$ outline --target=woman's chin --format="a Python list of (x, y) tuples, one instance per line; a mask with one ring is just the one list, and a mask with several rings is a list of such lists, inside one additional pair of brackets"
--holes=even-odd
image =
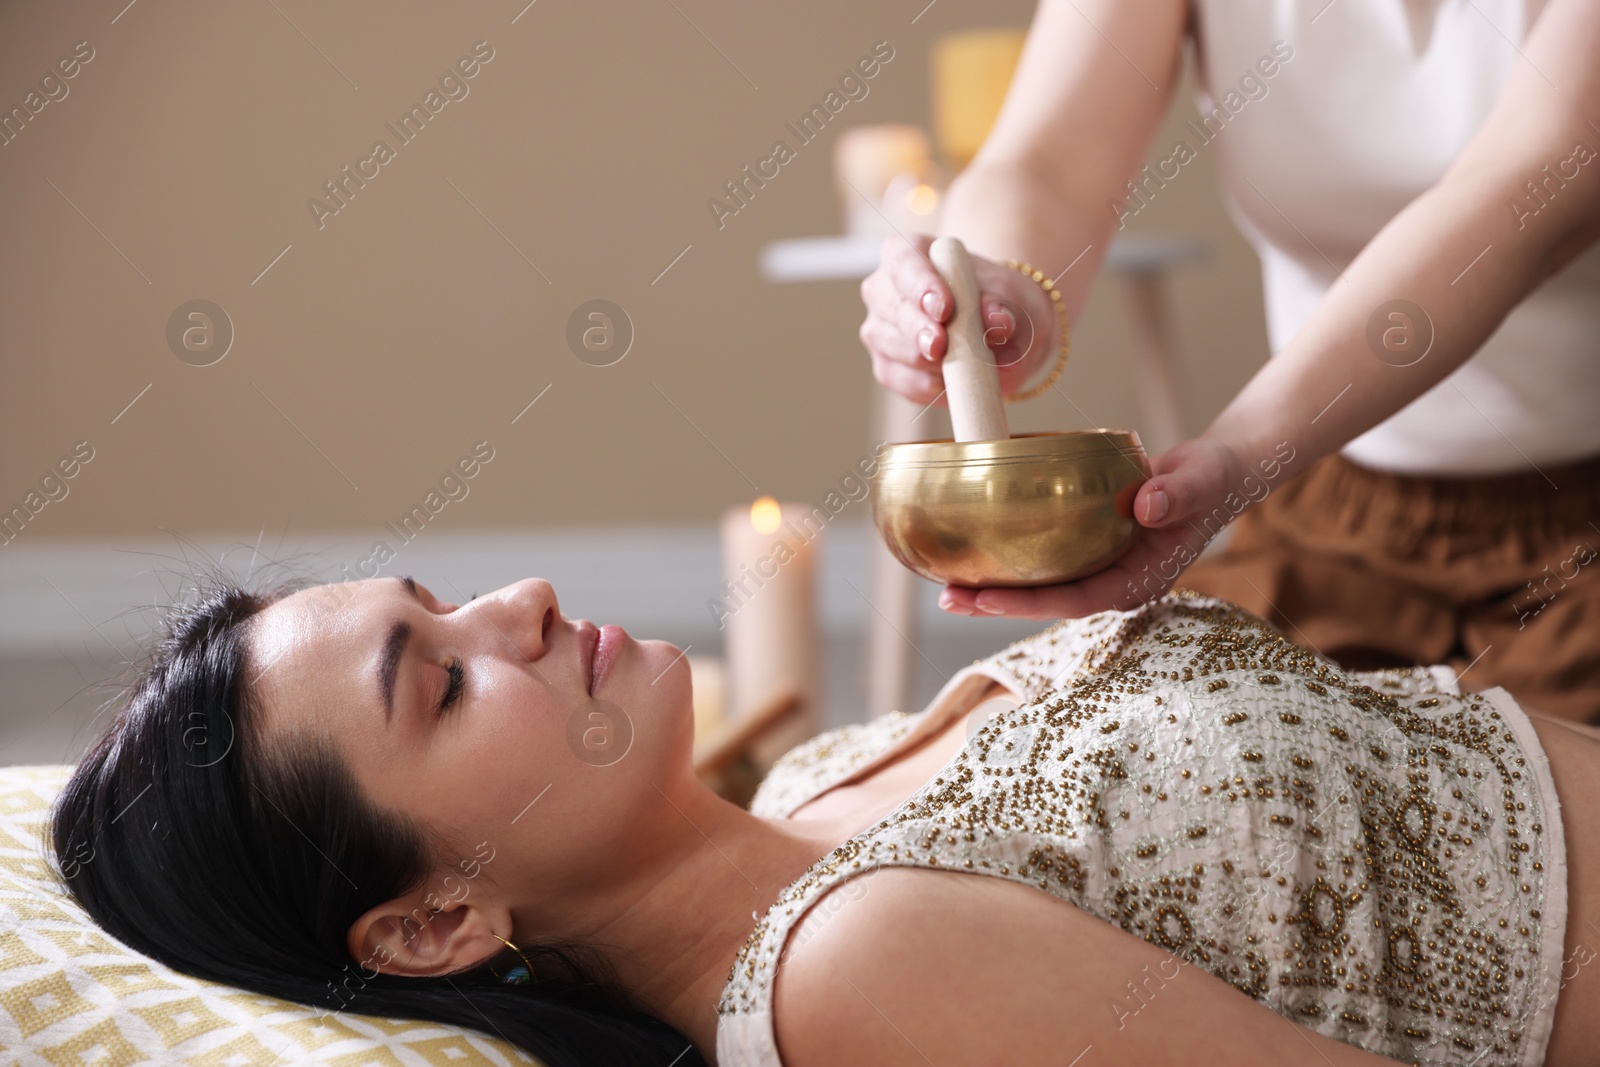
[(658, 678), (665, 682), (665, 676), (681, 672), (685, 679), (689, 674), (689, 666), (685, 650), (669, 641), (662, 639), (637, 639), (636, 644), (641, 660), (649, 671), (652, 682)]
[(691, 687), (689, 664), (683, 650), (668, 641), (655, 639), (641, 640), (631, 639), (618, 651), (616, 661), (607, 671), (594, 695), (630, 709), (655, 712), (657, 717), (683, 703), (687, 704)]
[(649, 706), (659, 711), (661, 722), (676, 732), (680, 727), (692, 748), (694, 729), (693, 687), (691, 668), (685, 650), (663, 640), (640, 642), (645, 655), (641, 657), (650, 676), (647, 700)]

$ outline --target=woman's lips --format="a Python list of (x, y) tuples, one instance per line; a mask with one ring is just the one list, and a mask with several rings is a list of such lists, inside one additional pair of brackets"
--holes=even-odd
[(580, 620), (575, 626), (581, 663), (585, 672), (588, 692), (592, 694), (595, 682), (595, 670), (600, 634), (599, 630), (591, 623), (586, 620)]
[(623, 642), (629, 639), (622, 627), (607, 624), (599, 629), (596, 645), (590, 662), (590, 694), (592, 695), (604, 679), (610, 667), (620, 652)]

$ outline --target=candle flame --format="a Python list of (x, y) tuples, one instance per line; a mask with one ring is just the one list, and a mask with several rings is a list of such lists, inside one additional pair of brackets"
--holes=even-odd
[(906, 205), (914, 214), (925, 215), (931, 214), (938, 204), (939, 194), (934, 188), (926, 184), (918, 184), (906, 192)]
[(781, 520), (781, 508), (777, 501), (769, 496), (762, 496), (751, 505), (750, 517), (753, 528), (759, 533), (765, 535), (774, 533), (779, 527)]

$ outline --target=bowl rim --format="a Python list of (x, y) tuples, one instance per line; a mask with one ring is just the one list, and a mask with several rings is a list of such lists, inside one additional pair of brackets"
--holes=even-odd
[(1145, 451), (1136, 431), (1122, 428), (1098, 428), (1089, 430), (1016, 434), (1005, 440), (962, 442), (945, 439), (885, 443), (879, 451), (879, 464), (945, 465), (954, 463), (1011, 461), (1116, 454), (1145, 456)]

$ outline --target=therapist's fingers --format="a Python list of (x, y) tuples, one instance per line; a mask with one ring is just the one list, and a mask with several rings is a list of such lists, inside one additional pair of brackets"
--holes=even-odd
[(941, 593), (939, 607), (954, 614), (1040, 619), (1077, 618), (1108, 610), (1128, 610), (1157, 599), (1172, 587), (1185, 566), (1197, 556), (1204, 543), (1194, 530), (1187, 527), (1158, 531), (1142, 531), (1132, 548), (1109, 568), (1075, 582), (1046, 587), (974, 589), (950, 586)]
[(1157, 458), (1152, 476), (1138, 489), (1133, 506), (1134, 518), (1143, 526), (1157, 529), (1171, 527), (1214, 509), (1230, 492), (1243, 484), (1243, 466), (1230, 448), (1216, 441), (1201, 438), (1182, 443)]
[(928, 235), (915, 234), (903, 237), (898, 235), (886, 236), (881, 253), (879, 270), (886, 274), (902, 298), (921, 309), (933, 322), (942, 323), (947, 321), (953, 307), (953, 301), (948, 286), (933, 266), (928, 256), (928, 250), (934, 238)]
[(938, 364), (928, 364), (929, 370), (920, 370), (902, 363), (883, 360), (873, 360), (873, 371), (875, 379), (883, 386), (915, 403), (926, 405), (944, 401), (943, 379), (938, 369)]
[(1195, 560), (1218, 525), (1193, 523), (1191, 518), (1221, 512), (1225, 522), (1238, 513), (1227, 501), (1241, 492), (1244, 468), (1231, 449), (1217, 441), (1201, 438), (1182, 443), (1156, 459), (1153, 476), (1140, 486), (1132, 507), (1139, 525), (1130, 549), (1107, 569), (1077, 581), (1048, 587), (971, 589), (949, 586), (940, 596), (940, 607), (952, 613), (979, 616), (996, 615), (1034, 619), (1075, 618), (1107, 610), (1129, 610), (1159, 597), (1172, 587), (1183, 570)]
[(915, 336), (905, 331), (892, 319), (873, 312), (864, 319), (858, 331), (859, 338), (868, 351), (875, 369), (881, 364), (896, 364), (919, 370), (936, 370), (936, 366), (922, 356), (918, 351)]
[(863, 280), (860, 293), (867, 313), (859, 335), (874, 361), (898, 361), (925, 371), (944, 356), (946, 330), (898, 289), (890, 278), (880, 269)]
[[(954, 309), (950, 290), (926, 256), (933, 239), (927, 235), (893, 236), (884, 239), (878, 267), (861, 282), (860, 294), (867, 313), (858, 333), (871, 358), (875, 378), (883, 385), (917, 403), (932, 403), (942, 390), (942, 361), (949, 349), (948, 323)], [(1004, 395), (1016, 393), (1045, 359), (1056, 357), (1059, 328), (1049, 296), (1033, 280), (1006, 266), (976, 255), (971, 257), (979, 286), (979, 314)]]
[(1055, 360), (1059, 349), (1059, 325), (1053, 305), (1045, 291), (1029, 277), (1004, 265), (978, 258), (975, 264), (982, 296), (982, 319), (985, 329), (985, 339), (994, 354), (1004, 394), (1013, 395), (1041, 366)]
[(1017, 333), (1017, 313), (1003, 301), (987, 293), (982, 293), (981, 297), (980, 320), (984, 328), (984, 341), (991, 351), (997, 368), (1001, 373), (1019, 361), (1023, 350), (1010, 346)]

